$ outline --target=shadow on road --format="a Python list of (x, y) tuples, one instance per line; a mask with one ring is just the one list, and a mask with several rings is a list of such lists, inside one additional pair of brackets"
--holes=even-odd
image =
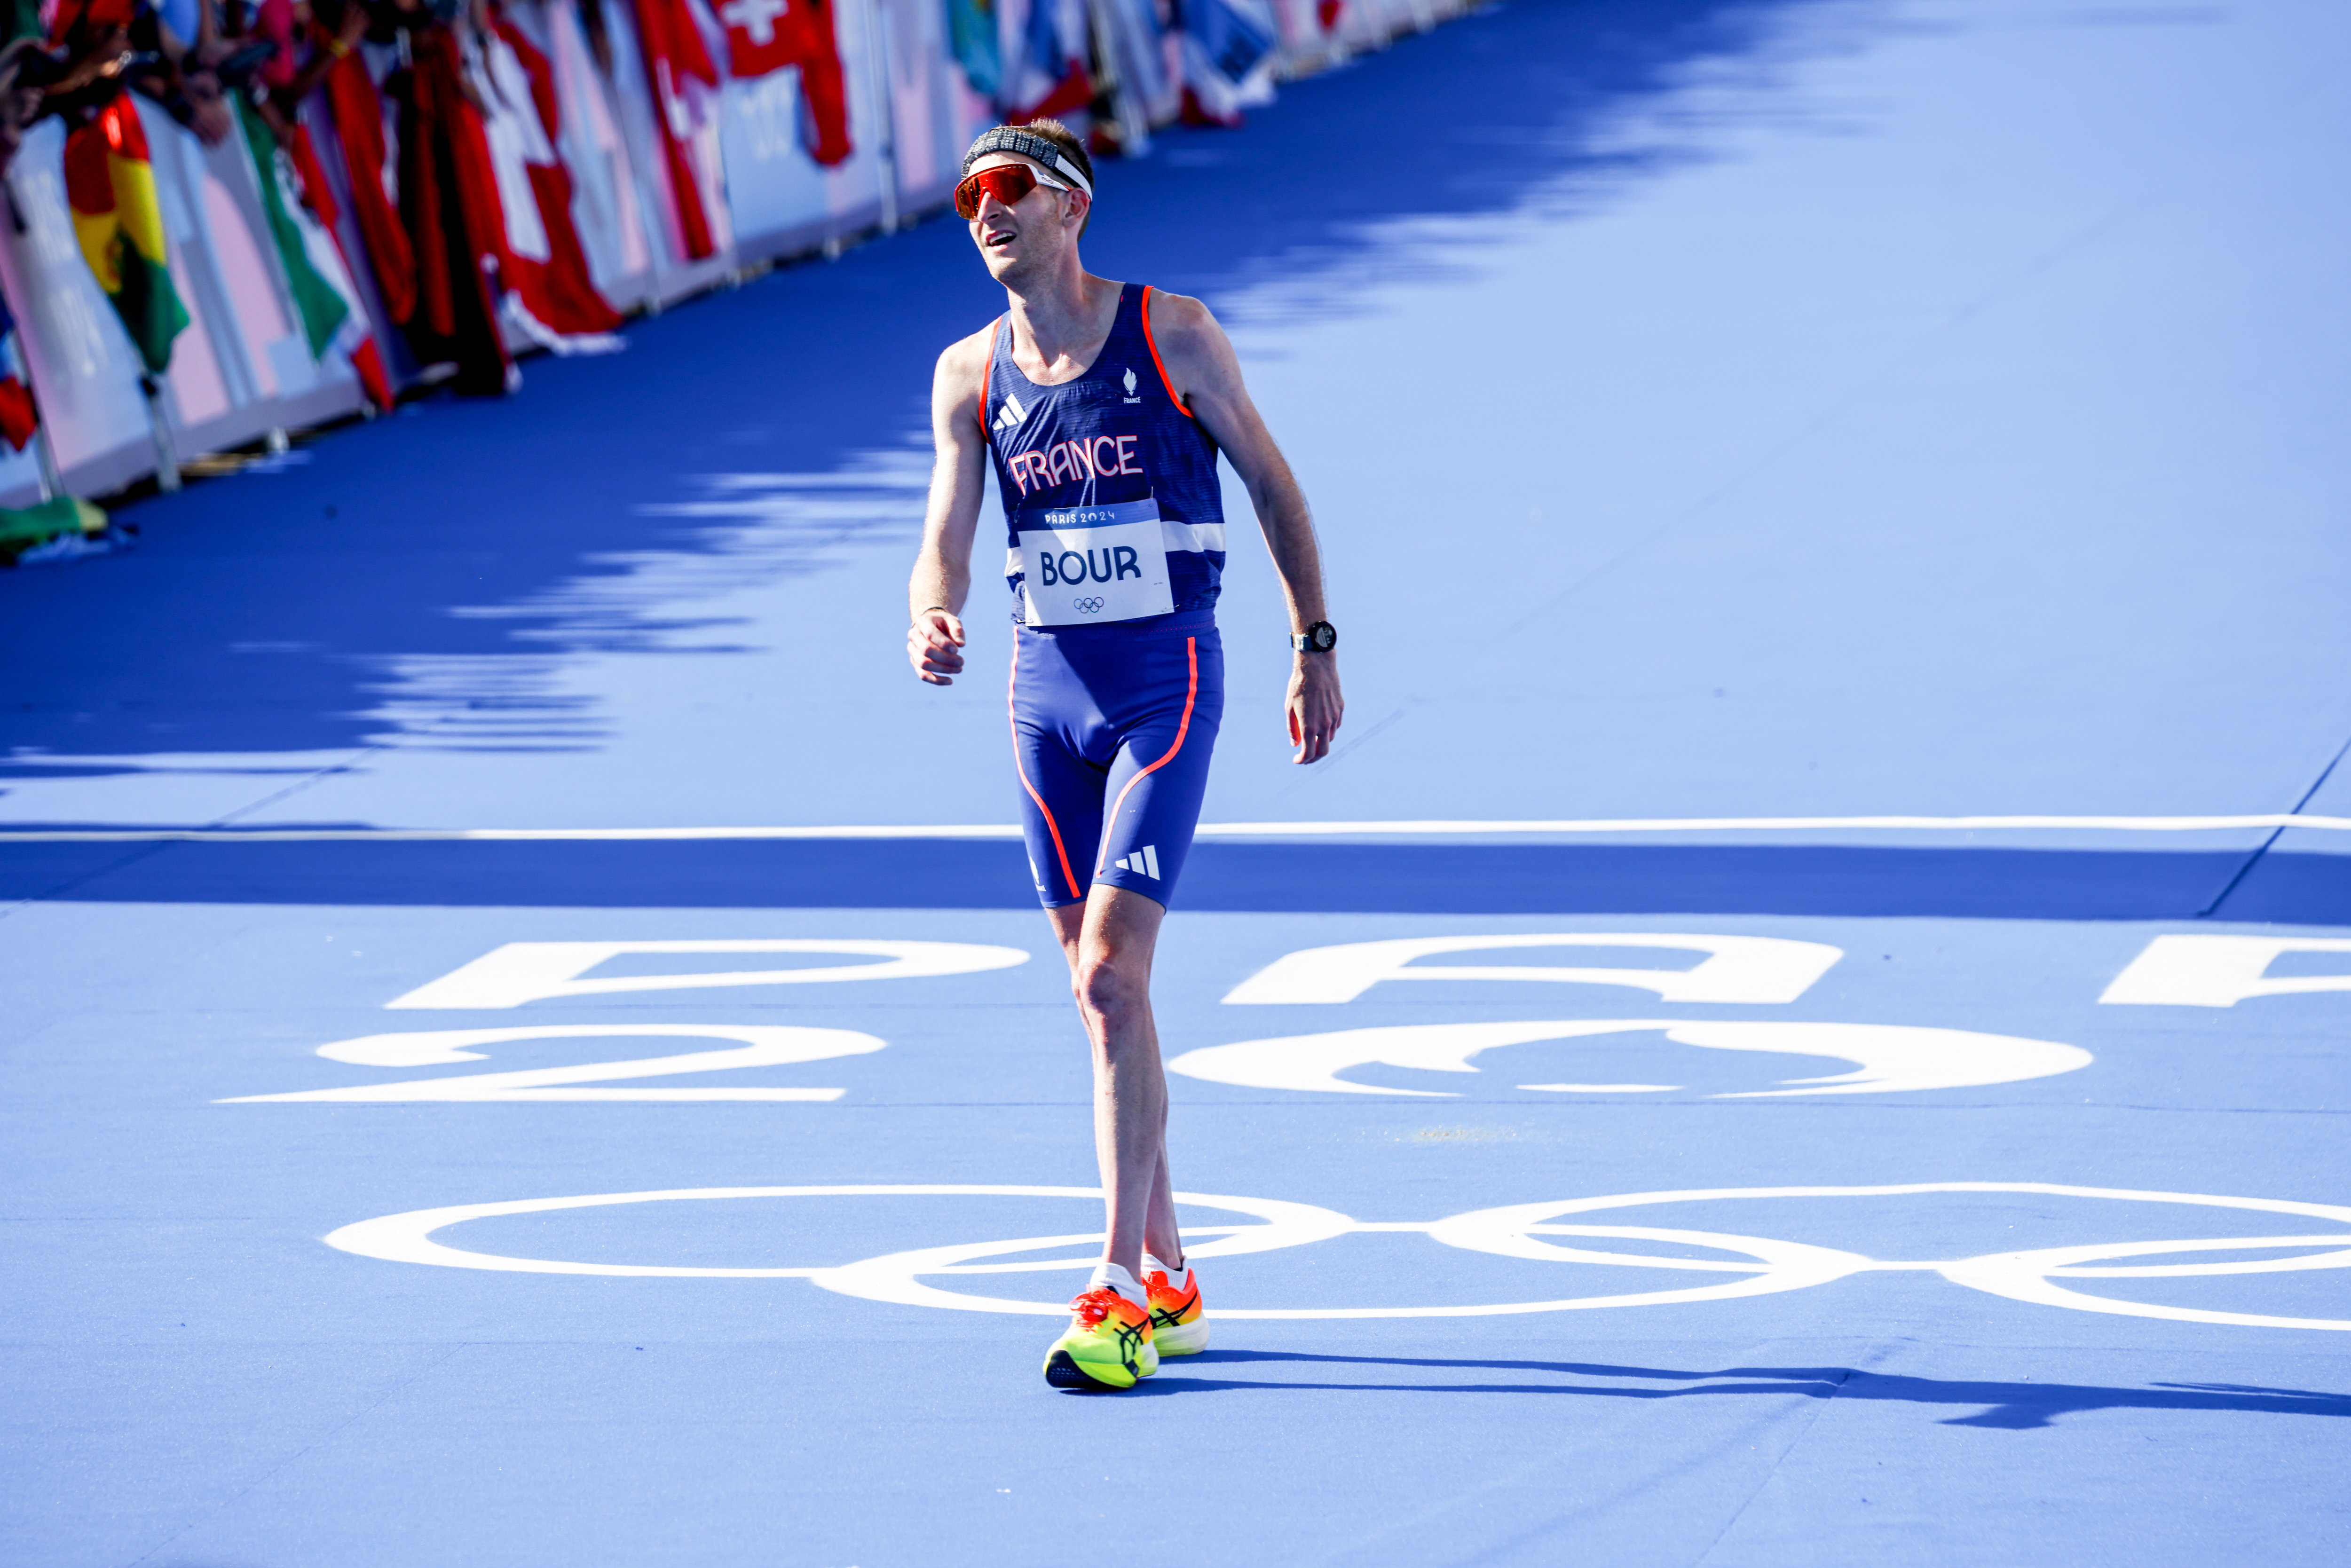
[[(1213, 1350), (1165, 1367), (1136, 1391), (1159, 1396), (1249, 1389), (1570, 1396), (1638, 1400), (1761, 1396), (1885, 1401), (1973, 1409), (1943, 1424), (2004, 1430), (2047, 1427), (2064, 1416), (2115, 1409), (2259, 1413), (2351, 1417), (2351, 1395), (2226, 1384), (2158, 1384), (2134, 1388), (2076, 1384), (1929, 1378), (1876, 1373), (1842, 1366), (1734, 1367), (1700, 1371), (1569, 1362), (1354, 1356), (1282, 1352)], [(1449, 1382), (1251, 1379), (1184, 1375), (1193, 1368), (1265, 1364), (1545, 1375), (1546, 1380)]]

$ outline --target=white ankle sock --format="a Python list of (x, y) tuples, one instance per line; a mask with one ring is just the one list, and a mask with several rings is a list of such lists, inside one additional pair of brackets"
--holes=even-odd
[(1130, 1273), (1121, 1266), (1106, 1260), (1096, 1266), (1086, 1288), (1090, 1290), (1105, 1286), (1116, 1291), (1132, 1303), (1148, 1309), (1148, 1293), (1145, 1288)]
[(1144, 1270), (1146, 1277), (1154, 1271), (1163, 1272), (1166, 1275), (1170, 1287), (1179, 1292), (1186, 1289), (1189, 1281), (1190, 1270), (1187, 1264), (1180, 1268), (1171, 1267), (1146, 1251), (1144, 1260)]

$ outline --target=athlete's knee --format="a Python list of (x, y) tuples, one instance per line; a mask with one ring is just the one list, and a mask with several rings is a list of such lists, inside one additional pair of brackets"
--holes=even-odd
[(1088, 1018), (1111, 1025), (1124, 1021), (1148, 1008), (1148, 966), (1109, 945), (1095, 943), (1081, 952), (1073, 978), (1073, 993)]

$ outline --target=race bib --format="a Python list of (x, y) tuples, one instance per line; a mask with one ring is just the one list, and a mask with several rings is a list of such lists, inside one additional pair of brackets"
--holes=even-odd
[(1022, 520), (1042, 526), (1023, 527), (1018, 535), (1025, 601), (1024, 622), (1033, 626), (1059, 626), (1117, 622), (1171, 613), (1174, 608), (1163, 528), (1155, 499), (1117, 504), (1041, 510)]

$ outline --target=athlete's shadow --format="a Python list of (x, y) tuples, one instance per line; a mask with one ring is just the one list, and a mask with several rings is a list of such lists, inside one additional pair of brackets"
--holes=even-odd
[[(1215, 1350), (1164, 1365), (1162, 1373), (1134, 1391), (1157, 1396), (1256, 1389), (1494, 1395), (1541, 1395), (1643, 1400), (1695, 1397), (1764, 1396), (1890, 1401), (1932, 1406), (1977, 1407), (1943, 1423), (2013, 1431), (2047, 1427), (2064, 1415), (2105, 1409), (2251, 1412), (2351, 1417), (2351, 1395), (2228, 1384), (2168, 1384), (2127, 1387), (2023, 1381), (1950, 1380), (1870, 1372), (1845, 1366), (1778, 1367), (1740, 1366), (1698, 1371), (1572, 1362), (1333, 1355), (1275, 1351)], [(1414, 1381), (1282, 1380), (1186, 1375), (1194, 1369), (1269, 1363), (1542, 1374), (1556, 1381)]]

